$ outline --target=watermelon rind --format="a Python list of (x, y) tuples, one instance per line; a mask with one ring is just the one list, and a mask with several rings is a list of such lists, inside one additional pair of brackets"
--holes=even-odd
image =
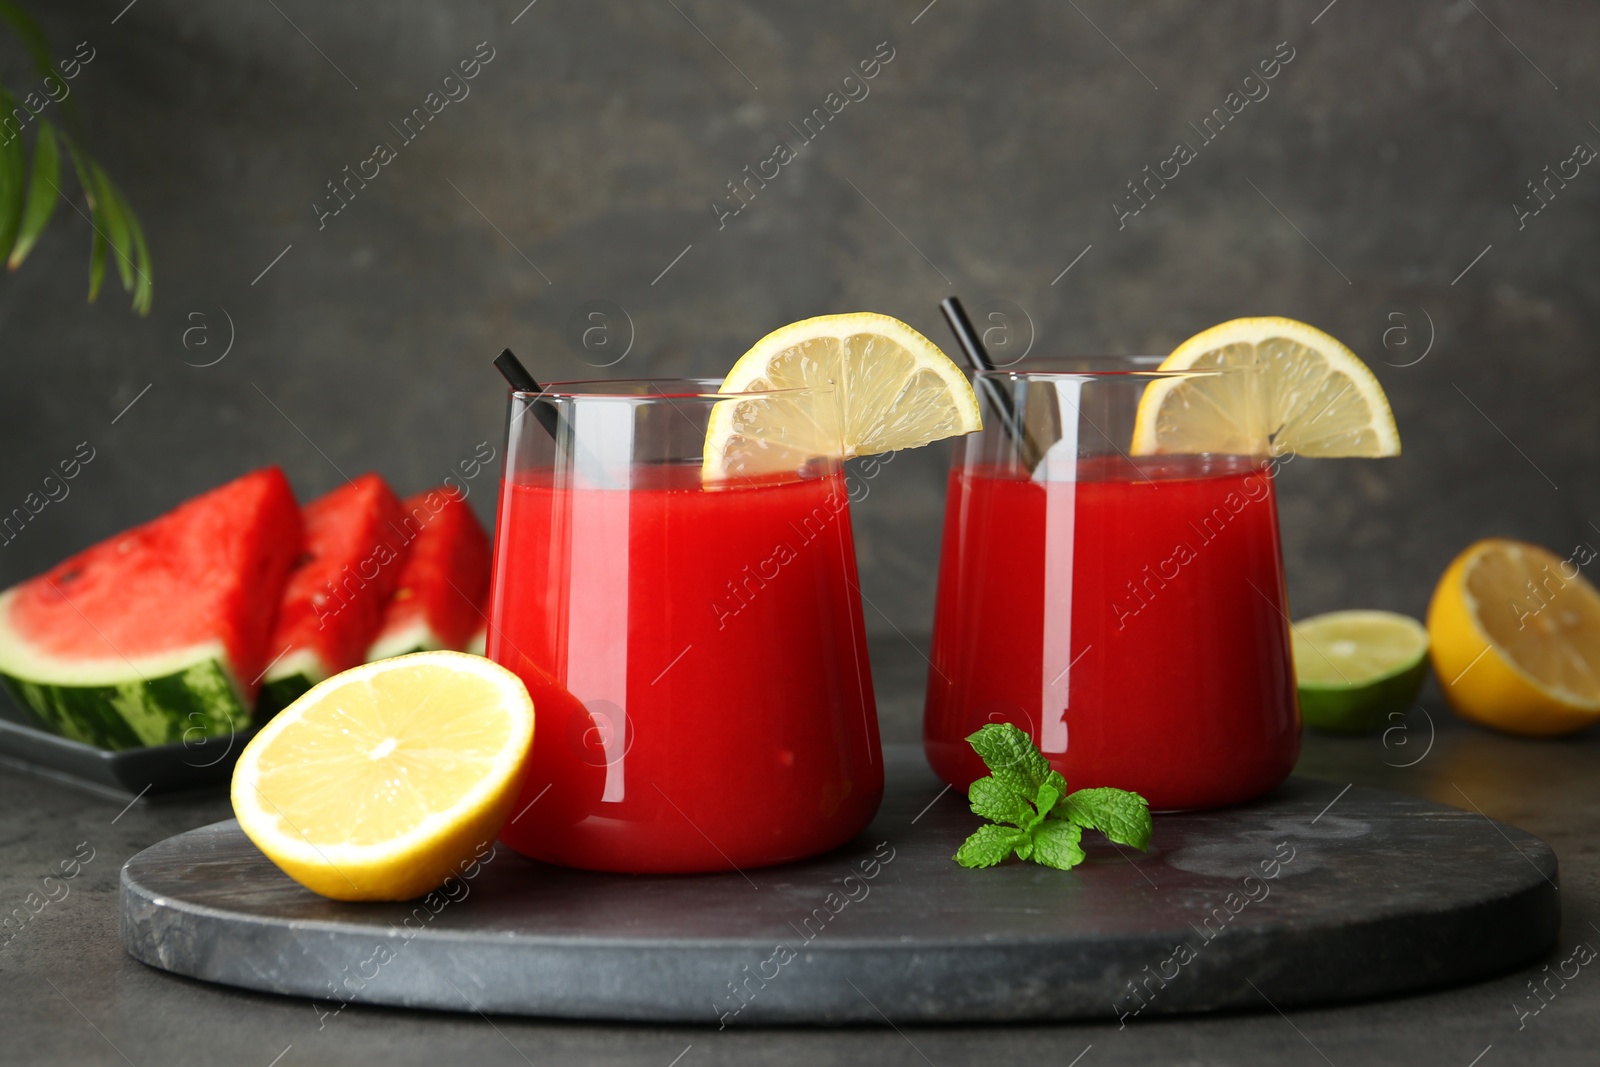
[(369, 648), (366, 657), (367, 662), (423, 651), (440, 650), (461, 651), (446, 644), (424, 619), (417, 619), (411, 624), (383, 634)]
[(295, 674), (287, 677), (263, 682), (257, 701), (255, 716), (256, 722), (263, 722), (287, 707), (316, 684), (310, 677), (304, 674)]
[(116, 655), (85, 661), (62, 658), (40, 648), (11, 625), (11, 603), (17, 589), (0, 592), (0, 679), (18, 702), (32, 710), (46, 726), (71, 739), (111, 749), (181, 742), (247, 729), (252, 718), (243, 690), (220, 642), (207, 642), (154, 655)]
[(316, 651), (305, 648), (296, 648), (282, 656), (269, 667), (259, 693), (256, 708), (256, 722), (261, 723), (285, 708), (318, 683), (329, 677), (330, 672)]
[(163, 744), (191, 742), (201, 737), (223, 736), (250, 726), (251, 714), (243, 702), (235, 679), (222, 661), (211, 658), (179, 672), (144, 678), (135, 677), (115, 684), (70, 685), (36, 680), (0, 672), (0, 679), (18, 702), (31, 709), (49, 728), (67, 738), (111, 750)]
[(486, 650), (487, 626), (479, 629), (469, 641), (464, 651), (470, 654), (486, 656)]

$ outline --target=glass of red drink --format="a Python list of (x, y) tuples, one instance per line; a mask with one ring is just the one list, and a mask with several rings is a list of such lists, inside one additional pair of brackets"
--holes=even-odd
[(1161, 372), (1156, 358), (1043, 362), (1036, 368), (980, 372), (976, 382), (986, 428), (956, 442), (949, 482), (925, 720), (925, 749), (935, 772), (962, 790), (987, 770), (964, 739), (988, 722), (1009, 722), (1026, 731), (1073, 788), (1108, 786), (1137, 791), (1157, 810), (1196, 809), (1243, 801), (1270, 789), (1287, 776), (1299, 755), (1300, 733), (1273, 482), (1280, 458), (1249, 454), (1171, 451), (1134, 455), (1134, 431), (1141, 398), (1181, 377), (1234, 376), (1221, 384), (1252, 397), (1262, 385), (1253, 367)]
[(535, 740), (523, 793), (501, 834), (506, 844), (532, 858), (574, 867), (637, 873), (729, 870), (796, 860), (841, 845), (867, 826), (882, 799), (883, 773), (843, 469), (837, 460), (817, 457), (795, 470), (703, 483), (702, 448), (712, 407), (740, 399), (716, 392), (717, 380), (646, 380), (556, 384), (540, 394), (513, 392), (496, 531), (487, 654), (523, 678), (535, 703)]

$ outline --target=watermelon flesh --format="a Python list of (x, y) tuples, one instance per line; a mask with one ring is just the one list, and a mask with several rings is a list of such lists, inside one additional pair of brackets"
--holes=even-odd
[(259, 470), (196, 497), (164, 515), (93, 546), (40, 575), (0, 593), (0, 680), (49, 727), (72, 739), (112, 749), (177, 742), (241, 730), (249, 725), (279, 598), (300, 550), (302, 533), (300, 512), (284, 473), (275, 467)]
[(326, 677), (362, 663), (402, 572), (407, 545), (399, 536), (404, 515), (399, 499), (380, 477), (369, 472), (311, 502), (304, 508), (305, 550), (288, 581), (268, 648), (270, 661), (257, 710), (260, 717), (270, 716)]
[(378, 634), (365, 656), (369, 661), (412, 652), (435, 649), (464, 650), (483, 623), (489, 582), (491, 548), (489, 539), (466, 500), (446, 486), (415, 495), (405, 501), (400, 535), (406, 542), (405, 562)]

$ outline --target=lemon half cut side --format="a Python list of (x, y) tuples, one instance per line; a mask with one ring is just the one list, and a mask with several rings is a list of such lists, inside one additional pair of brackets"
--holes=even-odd
[(534, 707), (518, 676), (485, 658), (451, 651), (427, 651), (364, 664), (321, 682), (268, 722), (246, 747), (234, 771), (230, 797), (244, 833), (291, 878), (321, 895), (342, 900), (405, 900), (424, 894), (461, 869), (484, 843), (492, 844), (515, 797), (534, 733)]
[(1530, 736), (1553, 736), (1575, 732), (1600, 721), (1600, 594), (1580, 571), (1580, 557), (1562, 558), (1538, 545), (1505, 539), (1486, 539), (1469, 546), (1447, 567), (1434, 592), (1427, 617), (1436, 674), (1450, 704), (1463, 717), (1506, 732)]

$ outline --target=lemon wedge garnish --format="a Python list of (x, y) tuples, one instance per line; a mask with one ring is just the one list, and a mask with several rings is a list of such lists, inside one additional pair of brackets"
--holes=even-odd
[(724, 393), (774, 393), (773, 397), (745, 396), (715, 404), (705, 438), (702, 472), (705, 481), (799, 469), (814, 457), (846, 458), (915, 447), (982, 428), (976, 396), (964, 373), (931, 341), (900, 320), (870, 312), (815, 317), (785, 326), (765, 336), (733, 365), (719, 390)]
[(322, 895), (343, 900), (405, 900), (424, 894), (467, 866), (478, 848), (493, 842), (518, 789), (535, 727), (532, 701), (518, 676), (489, 660), (457, 652), (429, 651), (368, 663), (322, 681), (269, 721), (245, 748), (233, 773), (231, 800), (241, 828), (260, 850), (297, 882)]
[(1346, 346), (1315, 327), (1284, 317), (1237, 318), (1206, 330), (1179, 345), (1160, 366), (1161, 371), (1199, 371), (1256, 364), (1265, 378), (1253, 389), (1245, 376), (1200, 374), (1155, 380), (1146, 390), (1138, 408), (1132, 452), (1145, 455), (1158, 453), (1293, 454), (1321, 457), (1386, 457), (1400, 454), (1400, 439), (1388, 401), (1373, 372)]

